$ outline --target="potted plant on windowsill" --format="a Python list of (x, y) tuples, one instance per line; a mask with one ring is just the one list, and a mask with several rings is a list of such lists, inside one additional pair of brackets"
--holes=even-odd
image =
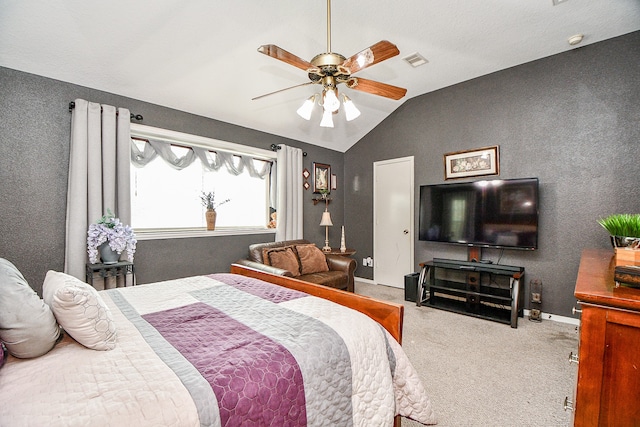
[(217, 216), (216, 208), (230, 201), (230, 199), (227, 199), (221, 202), (217, 203), (215, 201), (215, 191), (211, 191), (209, 192), (202, 192), (201, 199), (202, 204), (206, 209), (206, 213), (205, 213), (207, 225), (207, 230), (211, 231), (215, 229), (216, 216)]
[(96, 223), (90, 225), (88, 230), (87, 245), (89, 257), (89, 261), (93, 264), (97, 263), (99, 253), (104, 264), (114, 264), (118, 262), (121, 253), (126, 250), (128, 261), (133, 262), (134, 255), (137, 241), (133, 230), (130, 226), (122, 224), (120, 220), (108, 208), (107, 213)]

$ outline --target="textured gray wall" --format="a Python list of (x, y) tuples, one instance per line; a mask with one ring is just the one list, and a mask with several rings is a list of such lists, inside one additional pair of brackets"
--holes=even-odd
[[(31, 286), (40, 293), (45, 274), (50, 269), (62, 271), (64, 263), (65, 221), (70, 125), (69, 102), (77, 98), (128, 108), (133, 112), (144, 116), (143, 124), (269, 149), (271, 144), (285, 144), (301, 148), (308, 153), (303, 165), (312, 171), (312, 162), (329, 163), (340, 184), (343, 180), (343, 157), (342, 153), (139, 101), (18, 71), (0, 67), (0, 196), (0, 256), (11, 261), (20, 269)], [(273, 235), (260, 234), (247, 236), (229, 236), (147, 241), (139, 242), (135, 258), (138, 283), (145, 283), (204, 273), (228, 271), (230, 263), (246, 255), (249, 243), (273, 240)], [(323, 207), (312, 203), (312, 189), (304, 192), (304, 207), (305, 213), (304, 236), (319, 245), (324, 245), (324, 229), (318, 226)], [(332, 192), (331, 214), (335, 225), (342, 225), (343, 211), (343, 191)], [(339, 236), (332, 239), (333, 246), (339, 244)]]
[[(373, 253), (372, 218), (372, 186), (373, 162), (413, 155), (415, 159), (415, 219), (417, 228), (419, 185), (444, 183), (443, 153), (495, 145), (500, 145), (500, 178), (538, 177), (540, 181), (540, 215), (539, 250), (532, 252), (505, 250), (502, 257), (500, 251), (483, 249), (483, 257), (503, 263), (526, 267), (526, 300), (529, 300), (529, 280), (536, 278), (543, 282), (543, 311), (569, 317), (575, 302), (573, 293), (581, 251), (590, 247), (608, 248), (608, 234), (595, 222), (598, 218), (617, 212), (640, 212), (639, 182), (640, 168), (640, 31), (617, 38), (591, 45), (485, 76), (409, 100), (345, 154), (346, 198), (345, 218), (351, 245), (358, 250), (358, 259)], [(466, 247), (418, 241), (416, 228), (415, 245), (415, 268), (421, 262), (436, 257), (466, 260)], [(373, 268), (358, 266), (358, 276), (373, 278)]]

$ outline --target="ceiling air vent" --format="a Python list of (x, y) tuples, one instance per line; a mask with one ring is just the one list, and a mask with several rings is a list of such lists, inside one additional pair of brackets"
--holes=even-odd
[(418, 53), (414, 53), (410, 55), (403, 58), (403, 60), (410, 64), (413, 68), (426, 64), (428, 61), (423, 56)]

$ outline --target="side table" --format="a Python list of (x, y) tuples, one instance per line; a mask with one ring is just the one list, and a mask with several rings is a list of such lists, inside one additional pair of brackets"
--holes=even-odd
[(118, 277), (123, 277), (123, 284), (120, 286), (127, 286), (127, 275), (132, 275), (132, 284), (134, 287), (136, 283), (135, 276), (135, 267), (133, 263), (128, 261), (120, 261), (113, 264), (108, 264), (98, 263), (94, 264), (88, 263), (86, 265), (86, 282), (92, 286), (94, 286), (94, 278), (96, 274), (103, 279), (104, 287), (106, 290), (106, 280), (109, 276), (115, 278), (116, 282), (116, 287), (118, 287)]
[(351, 256), (355, 254), (357, 250), (347, 248), (345, 252), (343, 252), (338, 248), (331, 248), (331, 251), (325, 252), (323, 253), (327, 254), (336, 255), (347, 256)]

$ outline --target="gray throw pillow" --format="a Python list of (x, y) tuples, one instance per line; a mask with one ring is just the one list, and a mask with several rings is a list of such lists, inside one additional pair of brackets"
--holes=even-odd
[(29, 285), (20, 272), (13, 264), (5, 259), (0, 258), (0, 340), (4, 342), (9, 352), (14, 356), (20, 358), (31, 358), (40, 356), (51, 350), (56, 343), (60, 335), (60, 329), (51, 310)]

